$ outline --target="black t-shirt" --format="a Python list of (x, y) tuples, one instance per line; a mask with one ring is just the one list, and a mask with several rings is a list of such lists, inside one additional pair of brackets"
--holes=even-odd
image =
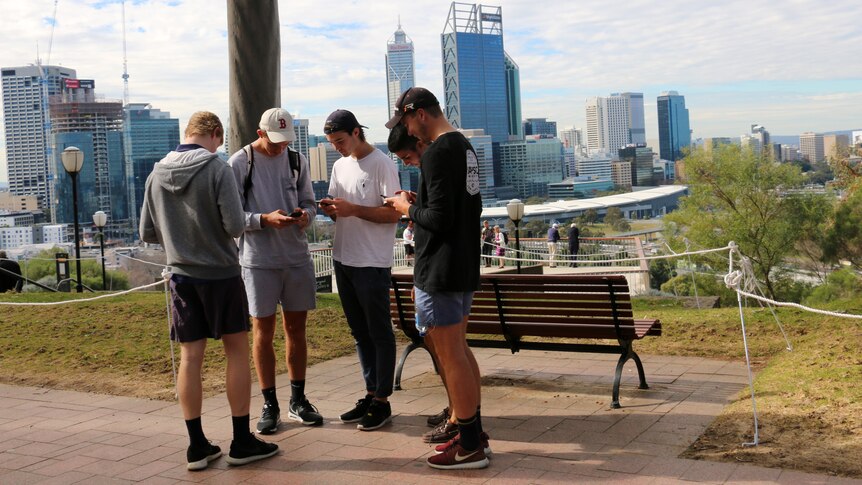
[(421, 174), (416, 203), (410, 210), (410, 216), (416, 225), (414, 238), (416, 249), (414, 279), (414, 285), (425, 292), (464, 292), (478, 290), (481, 247), (479, 236), (482, 205), (479, 189), (479, 173), (478, 160), (474, 150), (467, 139), (459, 132), (449, 132), (440, 136), (430, 145), (421, 158)]

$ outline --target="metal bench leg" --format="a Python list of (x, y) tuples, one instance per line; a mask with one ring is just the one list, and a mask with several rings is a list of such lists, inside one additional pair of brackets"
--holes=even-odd
[(612, 394), (612, 399), (611, 408), (616, 409), (622, 408), (619, 401), (619, 391), (622, 371), (625, 363), (629, 357), (627, 352), (621, 355), (618, 361), (615, 372), (614, 382)]
[(643, 366), (639, 357), (636, 353), (632, 351), (632, 358), (635, 362), (638, 371), (640, 383), (639, 385), (639, 389), (650, 389), (646, 381)]
[[(424, 342), (411, 341), (402, 353), (396, 368), (394, 383), (394, 390), (402, 390), (401, 385), (401, 380), (403, 368), (405, 364), (406, 359), (411, 352), (419, 348), (423, 348), (428, 351), (427, 347), (425, 347)], [(431, 355), (435, 373), (439, 373), (439, 371), (436, 360), (429, 350), (429, 355)]]

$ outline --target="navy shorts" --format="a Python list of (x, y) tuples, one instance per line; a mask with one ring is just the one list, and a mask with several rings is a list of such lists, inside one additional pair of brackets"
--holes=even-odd
[(170, 338), (181, 343), (197, 341), (205, 338), (220, 339), (222, 335), (249, 331), (248, 308), (245, 289), (242, 278), (238, 275), (227, 279), (207, 280), (174, 274), (169, 282), (172, 314)]

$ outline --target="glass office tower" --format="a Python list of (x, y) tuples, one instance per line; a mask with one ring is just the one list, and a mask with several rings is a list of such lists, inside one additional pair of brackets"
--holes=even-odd
[(669, 91), (661, 94), (657, 99), (657, 104), (659, 139), (660, 158), (665, 160), (676, 161), (683, 158), (682, 150), (690, 146), (691, 142), (689, 115), (688, 111), (685, 107), (684, 97), (680, 95), (675, 91)]
[(414, 47), (412, 40), (408, 37), (402, 29), (399, 21), (398, 28), (387, 43), (387, 52), (385, 58), (387, 77), (387, 89), (388, 107), (387, 118), (392, 116), (395, 104), (400, 94), (410, 88), (415, 86), (415, 70)]
[(502, 8), (453, 2), (441, 40), (443, 65), (445, 114), (448, 120), (454, 127), (462, 129), (483, 129), (495, 143), (508, 141), (509, 127), (505, 55), (503, 45)]

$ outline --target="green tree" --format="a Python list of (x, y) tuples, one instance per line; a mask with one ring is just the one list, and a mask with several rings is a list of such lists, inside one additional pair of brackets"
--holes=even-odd
[(832, 224), (826, 232), (823, 247), (823, 254), (825, 261), (836, 262), (840, 260), (848, 260), (857, 270), (862, 269), (862, 190), (854, 190), (842, 201), (837, 206)]
[(618, 207), (611, 207), (607, 209), (606, 214), (604, 218), (604, 222), (612, 227), (616, 224), (623, 219), (621, 209)]
[(677, 275), (673, 264), (666, 259), (657, 259), (655, 260), (651, 260), (649, 264), (650, 287), (657, 290), (660, 289), (663, 284)]
[(593, 208), (587, 210), (581, 215), (578, 218), (580, 224), (594, 224), (598, 219), (598, 212)]
[(778, 164), (759, 156), (749, 149), (735, 146), (724, 146), (715, 151), (695, 151), (685, 159), (685, 173), (690, 195), (682, 199), (679, 210), (667, 215), (665, 219), (676, 224), (677, 233), (667, 235), (670, 240), (676, 238), (678, 248), (680, 236), (685, 236), (699, 247), (710, 248), (721, 247), (734, 240), (742, 253), (750, 259), (756, 275), (765, 285), (770, 296), (775, 297), (773, 277), (775, 269), (805, 235), (803, 228), (813, 227), (816, 221), (810, 220), (823, 217), (815, 214), (810, 207), (825, 207), (824, 196), (802, 194), (787, 190), (800, 187), (803, 178), (798, 168), (788, 164)]

